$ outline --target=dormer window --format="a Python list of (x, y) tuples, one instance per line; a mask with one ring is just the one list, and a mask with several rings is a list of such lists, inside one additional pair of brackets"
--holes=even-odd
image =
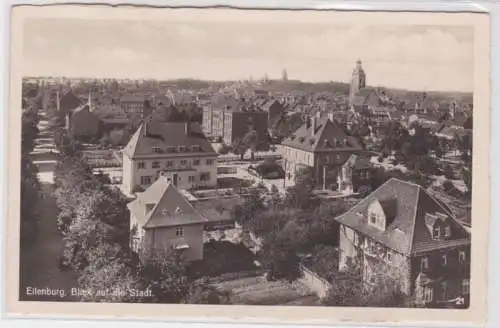
[(167, 209), (163, 209), (160, 211), (161, 215), (167, 216), (168, 214), (169, 216), (169, 211)]
[(439, 226), (434, 226), (433, 231), (433, 238), (438, 239), (436, 238), (440, 238), (441, 234), (441, 233), (440, 229), (441, 230)]
[(429, 265), (428, 258), (426, 257), (422, 257), (421, 260), (421, 271), (426, 271), (428, 269)]
[(370, 223), (375, 225), (377, 220), (377, 217), (375, 213), (370, 213), (369, 220), (370, 218)]
[(464, 251), (460, 251), (458, 257), (458, 262), (461, 264), (465, 263), (466, 259), (466, 255)]
[(450, 226), (446, 226), (445, 229), (445, 237), (447, 238), (451, 237), (451, 228)]
[(193, 152), (197, 152), (201, 150), (201, 147), (198, 145), (193, 145), (192, 144), (191, 149)]
[(152, 146), (152, 149), (153, 153), (160, 153), (161, 151), (161, 149), (159, 145), (156, 145)]
[(178, 148), (179, 152), (184, 152), (186, 150), (185, 146), (179, 146)]

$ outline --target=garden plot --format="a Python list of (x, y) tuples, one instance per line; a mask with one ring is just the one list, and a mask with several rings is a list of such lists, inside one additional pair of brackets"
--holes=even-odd
[(213, 285), (218, 291), (230, 293), (231, 304), (264, 305), (282, 305), (290, 303), (293, 304), (303, 304), (302, 299), (307, 300), (306, 304), (315, 304), (315, 300), (317, 299), (309, 288), (299, 281), (292, 282), (284, 281), (267, 281), (264, 276), (252, 277), (229, 281), (221, 282)]

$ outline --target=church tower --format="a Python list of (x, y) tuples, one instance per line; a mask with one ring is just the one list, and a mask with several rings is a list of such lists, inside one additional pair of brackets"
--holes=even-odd
[(357, 60), (355, 69), (353, 70), (349, 93), (349, 103), (352, 104), (354, 97), (360, 90), (365, 88), (366, 86), (366, 75), (362, 67), (362, 63), (361, 60)]

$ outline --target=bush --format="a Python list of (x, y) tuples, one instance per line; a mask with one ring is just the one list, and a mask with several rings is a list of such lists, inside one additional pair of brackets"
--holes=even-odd
[(445, 166), (443, 171), (444, 175), (447, 179), (454, 179), (454, 171), (452, 167), (449, 164)]

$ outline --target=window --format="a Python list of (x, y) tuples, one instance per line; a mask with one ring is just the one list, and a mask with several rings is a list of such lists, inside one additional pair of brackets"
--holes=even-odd
[(447, 265), (447, 256), (448, 255), (444, 254), (442, 256), (442, 265), (445, 266)]
[(200, 181), (209, 181), (210, 179), (210, 173), (206, 172), (207, 173), (201, 173), (200, 177)]
[(447, 298), (447, 282), (445, 281), (444, 280), (441, 284), (441, 298), (442, 300), (446, 300)]
[(182, 237), (184, 236), (184, 232), (182, 227), (177, 227), (176, 230), (176, 236), (178, 237)]
[(427, 302), (432, 302), (433, 300), (433, 289), (431, 288), (425, 288), (424, 293), (424, 300)]
[(166, 167), (169, 168), (173, 167), (173, 161), (167, 161), (166, 163)]
[(138, 165), (138, 169), (145, 169), (145, 162), (139, 162)]
[(466, 255), (464, 251), (460, 251), (459, 253), (458, 260), (460, 264), (464, 264), (466, 260)]
[(462, 294), (465, 295), (469, 294), (470, 292), (470, 283), (468, 279), (463, 279), (462, 282)]
[(195, 159), (194, 161), (193, 159), (193, 166), (199, 166), (200, 164), (200, 160), (199, 159)]
[(186, 147), (184, 146), (180, 146), (178, 147), (179, 151), (179, 152), (183, 152), (186, 151)]
[(152, 168), (160, 168), (160, 162), (156, 161), (155, 160), (152, 164)]
[(151, 184), (152, 180), (152, 177), (150, 176), (142, 176), (141, 175), (140, 180), (141, 185), (147, 185)]
[(445, 237), (447, 238), (451, 237), (451, 228), (450, 226), (446, 226), (445, 229)]
[(439, 238), (440, 236), (440, 227), (438, 226), (434, 226), (433, 231), (433, 238)]
[(370, 213), (370, 223), (372, 224), (376, 224), (377, 218), (376, 214), (374, 213)]
[(387, 261), (392, 262), (392, 254), (390, 250), (388, 250), (387, 253)]
[(198, 145), (193, 145), (192, 144), (191, 149), (193, 152), (197, 152), (201, 150), (201, 147)]
[(421, 270), (424, 271), (428, 269), (428, 264), (429, 266), (428, 259), (427, 257), (423, 257), (422, 259), (421, 257)]
[(212, 166), (214, 164), (214, 160), (212, 159), (207, 159), (206, 162), (207, 167), (208, 166)]
[(152, 149), (154, 153), (159, 153), (161, 152), (161, 148), (157, 145), (153, 145), (155, 146), (152, 146)]
[(193, 181), (194, 183), (194, 176), (189, 176), (188, 178), (188, 182), (192, 183)]
[(183, 167), (184, 166), (187, 164), (187, 160), (181, 160), (180, 163)]

